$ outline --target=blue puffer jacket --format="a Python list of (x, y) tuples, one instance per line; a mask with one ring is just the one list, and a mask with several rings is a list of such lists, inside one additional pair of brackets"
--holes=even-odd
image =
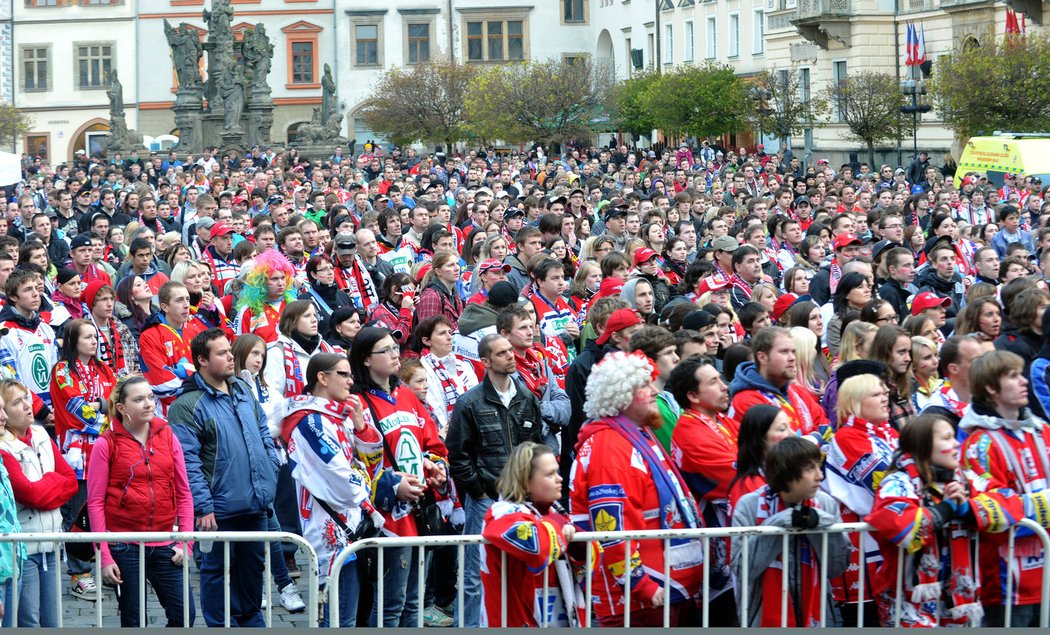
[(239, 378), (230, 378), (227, 382), (229, 394), (221, 392), (205, 383), (198, 372), (185, 380), (183, 394), (172, 404), (168, 414), (169, 421), (184, 450), (185, 460), (196, 517), (213, 513), (220, 519), (252, 514), (266, 513), (274, 499), (279, 464), (273, 441), (267, 426), (267, 419), (250, 386)]

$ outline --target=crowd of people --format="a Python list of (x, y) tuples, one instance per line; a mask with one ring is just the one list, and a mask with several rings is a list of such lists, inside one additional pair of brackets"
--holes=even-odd
[[(323, 623), (338, 602), (340, 626), (489, 625), (582, 625), (588, 604), (600, 626), (644, 625), (698, 625), (704, 610), (711, 625), (816, 626), (826, 605), (829, 625), (1003, 625), (1011, 601), (1011, 626), (1037, 626), (1044, 555), (1037, 536), (1018, 530), (1014, 552), (1005, 548), (1010, 529), (1026, 518), (1049, 528), (1050, 313), (1050, 191), (1035, 175), (954, 173), (931, 166), (923, 153), (909, 166), (803, 163), (788, 151), (734, 150), (703, 140), (655, 151), (622, 146), (424, 154), (370, 143), (319, 159), (258, 148), (184, 156), (177, 151), (84, 157), (55, 166), (28, 156), (21, 183), (7, 190), (0, 253), (0, 531), (287, 531), (303, 536), (318, 556), (321, 586), (339, 575), (338, 598), (324, 594)], [(141, 568), (173, 627), (193, 625), (198, 603), (182, 596), (184, 559), (200, 570), (199, 609), (206, 625), (261, 626), (266, 542), (231, 543), (228, 576), (215, 542), (138, 544), (124, 535), (93, 550), (39, 543), (0, 543), (0, 590), (7, 625), (56, 626), (59, 593), (93, 601), (101, 584), (116, 587), (122, 627), (145, 624), (138, 589)], [(867, 521), (871, 534), (734, 535), (733, 539), (632, 541), (611, 536), (588, 547), (572, 541), (575, 532), (765, 526), (814, 530), (845, 521)], [(385, 547), (382, 572), (366, 550), (333, 571), (340, 550), (365, 537), (484, 534), (485, 546), (429, 548)], [(295, 545), (270, 543), (271, 575), (285, 609), (303, 612)], [(47, 572), (66, 567), (68, 590)], [(787, 579), (787, 616), (780, 614), (783, 580)]]

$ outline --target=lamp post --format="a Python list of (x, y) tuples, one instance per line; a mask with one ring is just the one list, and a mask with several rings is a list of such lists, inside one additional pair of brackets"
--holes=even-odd
[(768, 108), (767, 104), (768, 100), (772, 98), (772, 93), (767, 88), (755, 87), (749, 91), (749, 96), (755, 104), (755, 111), (758, 116), (757, 122), (758, 132), (758, 138), (756, 145), (763, 142), (762, 123), (762, 118), (774, 113), (773, 109)]
[(913, 159), (917, 158), (917, 126), (920, 114), (928, 112), (932, 109), (931, 105), (918, 103), (921, 96), (927, 94), (927, 90), (924, 80), (920, 79), (907, 79), (900, 82), (900, 87), (902, 92), (905, 96), (909, 96), (911, 103), (900, 107), (901, 112), (907, 114), (912, 114), (913, 122)]

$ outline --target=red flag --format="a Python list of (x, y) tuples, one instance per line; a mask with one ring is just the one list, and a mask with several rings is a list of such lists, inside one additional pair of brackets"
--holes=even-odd
[(1008, 8), (1007, 11), (1006, 16), (1005, 35), (1020, 34), (1020, 30), (1016, 14), (1013, 10)]
[(905, 61), (905, 65), (908, 67), (915, 65), (914, 28), (912, 24), (908, 22), (906, 30), (906, 35), (905, 48), (906, 52)]

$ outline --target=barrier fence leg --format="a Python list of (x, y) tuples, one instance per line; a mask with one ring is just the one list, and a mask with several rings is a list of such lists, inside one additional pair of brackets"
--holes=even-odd
[(417, 557), (416, 567), (418, 572), (417, 577), (417, 627), (422, 629), (424, 625), (425, 599), (425, 582), (427, 578), (425, 563), (425, 548), (421, 545), (415, 549)]
[[(709, 538), (705, 536), (702, 540), (703, 572), (701, 598), (702, 606), (702, 627), (707, 628), (709, 624), (710, 598), (710, 580), (709, 575), (710, 565)], [(665, 540), (665, 579), (669, 579), (669, 564), (667, 556), (669, 549), (669, 540)], [(669, 628), (669, 607), (665, 605), (665, 617), (664, 626)], [(666, 597), (667, 591), (664, 592)]]
[[(1014, 601), (1014, 570), (1016, 526), (1010, 528), (1008, 539), (1007, 572), (1006, 591), (1004, 599), (1004, 622), (1003, 626), (1008, 629), (1011, 625), (1012, 615), (1012, 608)], [(1018, 570), (1016, 575), (1020, 576), (1020, 570)]]
[(506, 578), (507, 564), (507, 552), (501, 550), (501, 628), (507, 628), (507, 582)]
[(456, 612), (459, 629), (464, 626), (464, 594), (465, 572), (465, 548), (463, 544), (457, 545), (457, 597)]
[(11, 622), (15, 627), (19, 626), (18, 614), (19, 612), (21, 576), (21, 564), (19, 558), (19, 543), (10, 543), (12, 546), (12, 551), (13, 577), (10, 583), (12, 592), (12, 606), (8, 608), (12, 613), (11, 618)]
[(265, 546), (263, 584), (263, 597), (266, 604), (265, 613), (265, 621), (267, 628), (272, 627), (272, 592), (271, 549), (271, 541), (266, 541)]
[(742, 605), (740, 608), (740, 626), (746, 628), (750, 626), (749, 611), (749, 588), (750, 584), (749, 575), (749, 541), (746, 533), (741, 542), (742, 547), (741, 560), (741, 579), (742, 591), (741, 595), (742, 601)]
[[(548, 617), (549, 611), (549, 582), (550, 566), (549, 563), (544, 566), (542, 573), (543, 577), (542, 599), (542, 608), (540, 624), (540, 628), (547, 628), (549, 625)], [(505, 576), (505, 571), (503, 575)]]
[(822, 538), (820, 560), (821, 573), (820, 592), (820, 626), (824, 629), (827, 625), (827, 573), (828, 541), (828, 533), (825, 532), (821, 534)]
[[(864, 617), (862, 609), (864, 605), (865, 579), (866, 570), (865, 561), (866, 551), (864, 547), (867, 532), (860, 532), (858, 541), (861, 546), (859, 550), (858, 593), (858, 605), (857, 628), (864, 628)], [(871, 600), (875, 601), (874, 596)], [(846, 626), (843, 621), (843, 626)]]
[(62, 577), (61, 570), (62, 572), (61, 545), (57, 541), (54, 545), (54, 556), (55, 565), (53, 573), (55, 580), (55, 597), (57, 604), (57, 627), (62, 628), (64, 624), (64, 611), (63, 600)]
[(789, 547), (790, 543), (789, 536), (785, 531), (782, 536), (782, 581), (781, 604), (781, 624), (785, 629), (788, 625), (788, 603), (789, 581), (788, 570), (790, 558)]
[(98, 628), (102, 628), (103, 616), (102, 612), (103, 596), (102, 590), (103, 588), (101, 573), (101, 551), (98, 545), (95, 545), (95, 570), (96, 592), (96, 624)]
[(143, 628), (147, 627), (149, 623), (146, 611), (146, 582), (145, 549), (145, 542), (138, 543), (139, 563), (139, 586), (138, 593), (140, 606), (139, 611), (139, 627)]
[(665, 538), (663, 541), (664, 573), (664, 596), (665, 600), (662, 607), (664, 628), (670, 628), (670, 603), (669, 599), (670, 593), (670, 581), (671, 577), (669, 552), (670, 548), (670, 540)]
[(584, 623), (585, 628), (590, 628), (592, 620), (593, 581), (594, 557), (594, 544), (589, 541), (586, 545), (585, 586), (586, 586), (585, 597), (585, 610)]
[[(906, 565), (905, 558), (905, 551), (903, 546), (898, 549), (898, 562), (895, 601), (895, 627), (900, 628), (903, 603), (903, 581), (904, 569)], [(859, 615), (858, 619), (862, 619)]]
[(191, 590), (189, 576), (189, 562), (193, 555), (192, 550), (189, 549), (189, 542), (182, 542), (183, 554), (184, 554), (182, 563), (183, 581), (183, 624), (184, 628), (190, 628), (190, 612)]
[[(631, 608), (631, 591), (632, 569), (631, 571), (632, 560), (631, 539), (625, 540), (625, 582), (624, 587), (625, 591), (624, 600), (624, 628), (630, 628)], [(665, 597), (665, 602), (670, 599)]]
[(230, 628), (231, 622), (231, 599), (230, 595), (231, 577), (230, 554), (230, 544), (229, 540), (223, 541), (224, 551), (224, 608), (224, 624), (226, 628)]
[(376, 611), (376, 622), (375, 626), (378, 628), (383, 628), (385, 587), (384, 589), (385, 553), (385, 548), (379, 548), (377, 551), (377, 578), (375, 603)]

